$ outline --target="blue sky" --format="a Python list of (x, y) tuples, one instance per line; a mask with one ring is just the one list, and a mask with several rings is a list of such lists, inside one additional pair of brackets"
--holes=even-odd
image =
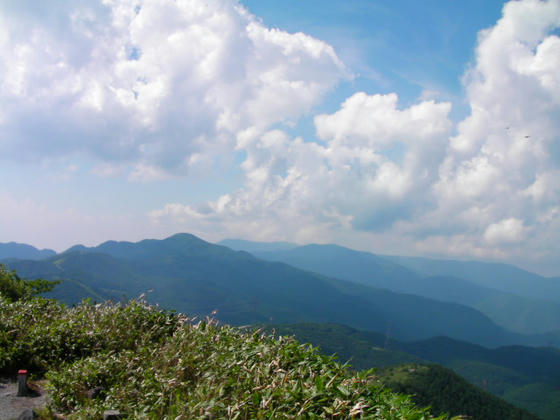
[(281, 3), (267, 1), (248, 0), (241, 2), (263, 20), (265, 24), (292, 32), (304, 32), (327, 42), (334, 47), (341, 59), (350, 66), (356, 78), (352, 83), (340, 85), (339, 95), (333, 95), (329, 111), (334, 111), (341, 101), (356, 91), (362, 91), (383, 93), (398, 92), (403, 104), (414, 103), (424, 90), (436, 90), (447, 97), (460, 98), (463, 90), (461, 78), (472, 59), (478, 31), (494, 25), (501, 15), (503, 1), (495, 1), (445, 2), (434, 0), (421, 2), (408, 0), (389, 1), (352, 1), (348, 2), (298, 1), (292, 0)]
[(560, 1), (365, 1), (161, 0), (61, 1), (54, 3), (0, 0), (0, 223), (0, 242), (16, 241), (61, 250), (77, 243), (92, 245), (108, 240), (160, 238), (186, 230), (212, 242), (233, 236), (252, 240), (335, 243), (374, 252), (510, 262), (547, 275), (560, 275), (560, 56)]

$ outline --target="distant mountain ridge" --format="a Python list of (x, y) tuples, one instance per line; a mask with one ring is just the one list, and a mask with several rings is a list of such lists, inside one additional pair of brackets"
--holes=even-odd
[(252, 241), (237, 239), (225, 239), (217, 243), (218, 245), (222, 245), (235, 250), (242, 250), (250, 253), (255, 252), (278, 251), (286, 250), (294, 248), (298, 246), (297, 244), (289, 242), (282, 241), (278, 242), (262, 242)]
[[(529, 300), (446, 274), (426, 275), (418, 269), (403, 265), (388, 258), (333, 245), (292, 246), (288, 243), (259, 244), (242, 241), (229, 244), (253, 248), (253, 253), (207, 242), (190, 234), (178, 234), (162, 240), (147, 239), (136, 243), (109, 241), (94, 247), (78, 245), (42, 260), (10, 259), (7, 264), (23, 277), (64, 280), (50, 295), (73, 304), (86, 296), (98, 301), (108, 299), (119, 301), (145, 293), (151, 302), (195, 316), (207, 316), (217, 309), (216, 318), (234, 325), (309, 323), (315, 338), (324, 333), (324, 323), (344, 324), (343, 331), (337, 332), (334, 326), (323, 338), (324, 342), (340, 337), (345, 351), (359, 350), (351, 356), (370, 360), (370, 352), (388, 364), (429, 360), (444, 364), (460, 373), (474, 383), (487, 387), (510, 401), (523, 401), (525, 394), (534, 400), (523, 406), (535, 411), (544, 403), (548, 414), (555, 409), (560, 377), (557, 357), (559, 350), (521, 347), (513, 344), (533, 346), (560, 345), (560, 334), (553, 332), (529, 335), (517, 334), (497, 325), (487, 316), (469, 306), (444, 300), (454, 299), (472, 303), (484, 297), (489, 303), (505, 299), (519, 310), (529, 308)], [(556, 303), (541, 301), (542, 307)], [(274, 261), (280, 255), (285, 261)], [(497, 349), (484, 348), (505, 346)]]
[(560, 282), (558, 278), (545, 277), (532, 273), (509, 264), (474, 261), (444, 260), (417, 257), (383, 256), (384, 258), (408, 268), (423, 276), (452, 276), (459, 277), (477, 284), (506, 292), (538, 299), (552, 300), (560, 304)]
[[(319, 245), (313, 244), (301, 246), (287, 242), (272, 242), (268, 243), (231, 239), (224, 240), (217, 246), (206, 242), (198, 243), (193, 235), (179, 234), (161, 241), (148, 239), (136, 243), (109, 241), (94, 247), (75, 245), (62, 253), (101, 253), (128, 260), (153, 259), (159, 255), (161, 263), (167, 263), (174, 254), (176, 260), (183, 252), (193, 257), (198, 254), (205, 256), (214, 253), (222, 258), (226, 256), (224, 249), (249, 251), (257, 257), (270, 261), (279, 261), (304, 270), (311, 271), (327, 276), (401, 293), (411, 294), (441, 301), (465, 305), (480, 311), (500, 326), (518, 333), (527, 334), (550, 334), (560, 337), (560, 302), (554, 300), (555, 294), (553, 289), (560, 284), (560, 279), (545, 278), (508, 265), (473, 262), (439, 260), (405, 257), (381, 256), (361, 251), (357, 251), (335, 245)], [(28, 245), (20, 244), (0, 244), (5, 245), (17, 245), (20, 253), (10, 252), (10, 258), (39, 260), (57, 255), (53, 250), (40, 251)], [(66, 291), (65, 300), (71, 300), (71, 296), (87, 291), (86, 295), (98, 299), (102, 296), (108, 296), (114, 299), (116, 293), (122, 296), (123, 292), (116, 284), (106, 293), (100, 293), (93, 287), (85, 287), (74, 280), (73, 292)], [(517, 295), (510, 291), (499, 290), (505, 284), (513, 283), (511, 289), (520, 293), (526, 289), (531, 289), (533, 295), (541, 293), (537, 291), (544, 288), (550, 292), (544, 299)], [(490, 269), (494, 276), (484, 273), (484, 269)], [(190, 244), (184, 243), (186, 238), (190, 238)], [(515, 273), (512, 281), (508, 276)], [(239, 254), (231, 254), (239, 257), (243, 254)]]
[[(400, 261), (410, 261), (405, 257), (387, 257), (350, 249), (336, 245), (323, 245), (311, 244), (283, 250), (265, 251), (252, 251), (253, 255), (271, 261), (280, 261), (302, 269), (345, 280), (402, 293), (418, 295), (446, 302), (451, 302), (469, 306), (483, 313), (502, 326), (517, 332), (526, 334), (556, 332), (560, 329), (560, 303), (553, 299), (554, 294), (546, 297), (534, 298), (535, 293), (528, 295), (517, 295), (523, 291), (516, 287), (509, 291), (500, 289), (501, 285), (507, 282), (507, 273), (519, 273), (535, 288), (539, 288), (541, 284), (548, 284), (554, 281), (510, 266), (499, 265), (501, 276), (497, 275), (493, 278), (485, 273), (485, 281), (472, 280), (473, 270), (462, 272), (463, 263), (451, 261), (435, 261), (436, 268), (431, 269), (429, 265), (430, 260), (411, 259), (418, 264), (407, 263), (401, 266)], [(478, 271), (482, 271), (486, 267), (495, 271), (495, 266), (480, 263)], [(237, 245), (244, 246), (243, 241)]]
[[(491, 346), (519, 343), (534, 345), (555, 342), (556, 337), (526, 336), (513, 333), (494, 324), (485, 316), (473, 309), (459, 304), (443, 302), (409, 294), (397, 293), (337, 279), (298, 269), (286, 264), (261, 260), (248, 253), (209, 243), (189, 234), (178, 234), (162, 240), (145, 240), (135, 243), (110, 241), (91, 248), (81, 247), (41, 261), (14, 261), (9, 264), (23, 276), (67, 280), (54, 291), (54, 296), (68, 290), (65, 283), (71, 284), (76, 292), (89, 291), (86, 296), (118, 299), (124, 296), (134, 297), (150, 289), (149, 299), (163, 306), (190, 314), (204, 316), (217, 309), (217, 317), (225, 322), (238, 325), (268, 322), (336, 322), (371, 331), (391, 331), (392, 335), (404, 340), (420, 339), (442, 335)], [(78, 300), (84, 297), (78, 293), (74, 298)]]
[(20, 243), (12, 242), (7, 243), (0, 243), (0, 260), (13, 258), (17, 259), (21, 259), (38, 260), (50, 257), (56, 255), (56, 251), (49, 249), (44, 249), (40, 250), (30, 245)]

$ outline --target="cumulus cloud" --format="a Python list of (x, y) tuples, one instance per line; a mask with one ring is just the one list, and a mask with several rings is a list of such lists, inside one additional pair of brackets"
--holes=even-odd
[(378, 231), (386, 230), (400, 218), (408, 218), (423, 206), (429, 206), (430, 187), (437, 177), (437, 163), (444, 159), (445, 140), (450, 135), (451, 124), (447, 116), (451, 106), (446, 103), (423, 102), (405, 109), (398, 109), (396, 95), (369, 95), (357, 93), (343, 103), (341, 110), (333, 114), (316, 116), (317, 133), (326, 143), (306, 142), (300, 138), (293, 139), (280, 130), (270, 130), (244, 146), (247, 156), (242, 165), (246, 175), (246, 186), (241, 190), (228, 194), (200, 209), (192, 206), (170, 205), (151, 214), (159, 220), (184, 213), (188, 220), (208, 223), (208, 228), (225, 223), (228, 231), (249, 234), (255, 237), (290, 237), (302, 241), (328, 239), (337, 231), (341, 233), (352, 229)]
[[(543, 241), (547, 231), (555, 227), (560, 193), (557, 182), (559, 169), (558, 150), (560, 142), (560, 96), (559, 74), (555, 65), (560, 57), (560, 38), (550, 32), (560, 26), (560, 3), (556, 1), (522, 1), (505, 4), (502, 17), (495, 26), (480, 33), (475, 65), (466, 75), (466, 89), (472, 110), (471, 115), (459, 124), (457, 136), (451, 138), (446, 159), (440, 167), (440, 180), (433, 186), (440, 198), (437, 212), (432, 213), (431, 218), (455, 220), (463, 225), (463, 232), (466, 236), (457, 239), (490, 252), (499, 250), (491, 247), (503, 246), (504, 242), (517, 245), (517, 255), (523, 255)], [(552, 258), (560, 252), (557, 245), (549, 249), (548, 258)]]
[(486, 229), (483, 236), (486, 241), (492, 244), (517, 243), (525, 237), (525, 229), (521, 220), (514, 218), (508, 218), (492, 224)]
[[(471, 114), (455, 125), (450, 119), (451, 103), (435, 101), (433, 92), (424, 92), (416, 104), (402, 106), (396, 93), (357, 92), (346, 99), (336, 111), (313, 117), (317, 139), (289, 136), (284, 129), (312, 111), (335, 85), (351, 75), (329, 44), (301, 33), (293, 34), (268, 27), (233, 0), (120, 0), (37, 2), (29, 0), (0, 2), (0, 159), (34, 162), (78, 156), (92, 159), (91, 172), (101, 177), (122, 176), (133, 182), (161, 181), (213, 166), (223, 156), (241, 156), (245, 184), (210, 202), (194, 205), (192, 200), (165, 204), (150, 213), (155, 232), (191, 231), (208, 238), (239, 236), (255, 239), (325, 242), (333, 241), (383, 252), (397, 252), (551, 261), (560, 256), (560, 38), (555, 31), (560, 25), (560, 1), (523, 0), (506, 3), (500, 21), (479, 34), (474, 60), (463, 79)], [(8, 196), (11, 210), (2, 214), (27, 214)], [(31, 201), (29, 217), (43, 211)]]
[(164, 172), (184, 174), (193, 162), (193, 156), (211, 161), (215, 155), (232, 151), (239, 133), (249, 130), (261, 132), (271, 125), (295, 120), (314, 106), (339, 80), (349, 74), (330, 46), (305, 34), (289, 34), (280, 30), (267, 28), (235, 1), (227, 0), (143, 0), (63, 1), (41, 5), (28, 1), (2, 2), (0, 9), (0, 91), (0, 154), (2, 158), (35, 161), (51, 156), (84, 154), (97, 160), (100, 168), (117, 167), (124, 163), (132, 166), (131, 179), (161, 178)]
[(347, 241), (351, 232), (362, 247), (384, 251), (383, 246), (390, 243), (394, 252), (400, 252), (524, 260), (528, 262), (552, 262), (560, 253), (558, 238), (560, 222), (560, 72), (560, 38), (552, 32), (560, 26), (560, 1), (511, 1), (504, 6), (502, 18), (492, 27), (479, 33), (475, 60), (463, 79), (471, 114), (454, 127), (448, 117), (451, 104), (425, 100), (406, 108), (399, 107), (397, 95), (357, 93), (348, 98), (335, 113), (315, 116), (315, 126), (320, 142), (291, 138), (278, 130), (246, 136), (252, 140), (241, 144), (248, 155), (243, 165), (246, 176), (246, 186), (202, 207), (170, 204), (152, 213), (154, 219), (171, 223), (179, 216), (186, 227), (206, 222), (215, 231), (262, 239), (285, 239), (307, 241)]

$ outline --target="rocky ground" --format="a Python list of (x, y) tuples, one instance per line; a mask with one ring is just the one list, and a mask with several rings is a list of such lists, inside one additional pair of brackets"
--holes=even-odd
[(1, 377), (0, 380), (0, 420), (8, 420), (17, 419), (21, 414), (27, 410), (43, 406), (46, 404), (47, 395), (40, 383), (30, 383), (30, 392), (28, 396), (24, 397), (17, 397), (18, 386), (16, 381), (10, 378)]

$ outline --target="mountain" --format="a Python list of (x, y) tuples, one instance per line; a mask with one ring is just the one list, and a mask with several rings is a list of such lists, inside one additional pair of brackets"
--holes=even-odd
[(529, 272), (508, 264), (471, 261), (444, 260), (414, 257), (390, 256), (383, 256), (388, 260), (406, 267), (423, 276), (452, 276), (461, 278), (475, 283), (484, 286), (525, 297), (549, 300), (560, 302), (560, 282), (558, 278), (548, 278)]
[(54, 250), (46, 249), (40, 250), (30, 245), (12, 242), (7, 243), (0, 243), (0, 260), (9, 259), (21, 259), (38, 260), (50, 257), (57, 254)]
[(395, 348), (424, 359), (439, 363), (451, 369), (472, 383), (518, 406), (534, 412), (544, 419), (551, 420), (558, 420), (560, 411), (560, 350), (551, 348), (533, 348), (521, 346), (509, 346), (491, 349), (443, 337), (439, 337), (417, 342), (396, 344)]
[[(14, 261), (9, 264), (23, 276), (32, 278), (63, 279), (67, 281), (55, 289), (55, 293), (63, 293), (71, 280), (76, 291), (90, 290), (89, 297), (101, 296), (119, 300), (123, 295), (134, 297), (151, 289), (150, 301), (191, 315), (206, 316), (216, 309), (218, 320), (236, 325), (270, 322), (289, 323), (306, 321), (342, 323), (363, 330), (384, 331), (402, 340), (417, 340), (437, 336), (447, 336), (490, 346), (518, 343), (536, 345), (555, 341), (558, 337), (530, 336), (516, 334), (498, 326), (485, 316), (473, 309), (459, 304), (442, 302), (414, 295), (398, 293), (340, 280), (298, 269), (283, 263), (260, 260), (248, 253), (209, 243), (189, 234), (179, 234), (163, 240), (146, 240), (136, 243), (111, 241), (98, 246), (64, 253), (42, 261)], [(78, 294), (73, 300), (81, 298)]]
[(412, 395), (413, 401), (420, 406), (430, 406), (430, 410), (435, 414), (465, 415), (474, 420), (538, 420), (539, 418), (527, 410), (516, 407), (511, 404), (472, 385), (451, 370), (438, 365), (422, 365), (413, 364), (381, 369), (378, 373), (381, 382), (387, 387), (395, 392)]
[[(336, 353), (340, 361), (344, 362), (348, 361), (355, 369), (367, 369), (373, 367), (384, 367), (415, 363), (420, 364), (438, 363), (454, 371), (475, 385), (513, 404), (531, 411), (548, 420), (557, 420), (560, 412), (560, 350), (552, 348), (538, 348), (519, 346), (508, 346), (491, 349), (465, 342), (444, 337), (439, 337), (413, 342), (404, 342), (389, 338), (386, 334), (357, 330), (344, 325), (330, 324), (299, 323), (288, 325), (268, 325), (266, 329), (280, 335), (291, 335), (301, 342), (307, 342), (318, 347), (325, 354), (330, 355)], [(443, 372), (443, 376), (435, 382), (439, 382), (449, 376)], [(430, 367), (429, 377), (434, 373)], [(383, 378), (383, 369), (379, 375)], [(457, 381), (451, 378), (452, 384)]]
[(259, 242), (237, 239), (225, 239), (217, 243), (218, 245), (222, 245), (234, 250), (245, 251), (251, 253), (255, 252), (278, 251), (286, 250), (297, 247), (298, 245), (293, 243), (287, 242)]
[[(401, 261), (401, 257), (382, 257), (366, 252), (357, 251), (336, 245), (322, 245), (312, 244), (284, 250), (254, 251), (253, 255), (271, 261), (280, 261), (305, 270), (316, 272), (321, 274), (378, 288), (384, 288), (392, 291), (417, 295), (447, 302), (457, 303), (471, 307), (483, 313), (499, 325), (516, 332), (527, 334), (537, 334), (551, 332), (557, 333), (560, 328), (560, 305), (556, 301), (524, 297), (485, 286), (457, 277), (461, 273), (457, 270), (447, 274), (433, 270), (415, 271), (413, 267), (406, 267), (394, 261)], [(480, 270), (487, 266), (483, 264)], [(524, 273), (528, 276), (532, 273)]]
[(358, 251), (336, 245), (323, 245), (312, 244), (283, 250), (251, 252), (257, 257), (271, 261), (280, 261), (299, 268), (319, 273), (328, 276), (359, 283), (379, 288), (384, 288), (399, 292), (414, 293), (410, 289), (415, 288), (420, 276), (411, 270), (370, 253)]

